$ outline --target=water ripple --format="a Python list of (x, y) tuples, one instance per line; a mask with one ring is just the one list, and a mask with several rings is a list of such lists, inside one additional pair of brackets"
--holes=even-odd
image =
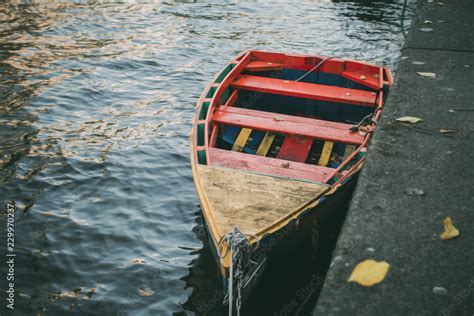
[[(316, 1), (303, 3), (235, 2), (172, 1), (142, 4), (33, 2), (0, 5), (0, 195), (3, 200), (15, 200), (17, 204), (16, 229), (17, 270), (16, 283), (18, 313), (28, 315), (156, 315), (217, 313), (215, 299), (218, 288), (215, 263), (208, 248), (194, 190), (188, 157), (188, 136), (196, 100), (206, 83), (223, 64), (242, 50), (249, 48), (304, 53), (317, 53), (372, 61), (395, 69), (403, 39), (398, 25), (403, 1), (382, 2)], [(256, 314), (271, 313), (279, 304), (264, 304), (253, 307)]]

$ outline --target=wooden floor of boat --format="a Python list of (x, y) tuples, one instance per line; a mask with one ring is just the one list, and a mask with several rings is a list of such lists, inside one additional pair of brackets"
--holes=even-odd
[(312, 183), (251, 173), (239, 170), (202, 165), (198, 165), (197, 169), (199, 178), (209, 203), (211, 210), (207, 210), (213, 217), (220, 231), (224, 235), (232, 230), (235, 225), (244, 233), (255, 234), (310, 200), (322, 195), (330, 186), (324, 184)]

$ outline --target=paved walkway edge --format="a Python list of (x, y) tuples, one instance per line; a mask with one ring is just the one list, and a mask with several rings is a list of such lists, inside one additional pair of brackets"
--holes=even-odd
[[(321, 294), (314, 309), (313, 315), (474, 315), (474, 99), (474, 58), (473, 31), (474, 1), (467, 0), (418, 1), (415, 16), (403, 50), (394, 86), (385, 107), (379, 127), (375, 134), (346, 219), (337, 243)], [(347, 281), (355, 266), (366, 259), (387, 262), (390, 266), (385, 279), (371, 288)], [(443, 220), (449, 216), (461, 233), (458, 237), (448, 240), (441, 240), (440, 235), (443, 231)], [(422, 121), (416, 124), (406, 124), (395, 121), (402, 116), (420, 117)]]

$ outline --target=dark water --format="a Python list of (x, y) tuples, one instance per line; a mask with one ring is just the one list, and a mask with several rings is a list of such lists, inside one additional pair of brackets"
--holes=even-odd
[[(205, 84), (222, 65), (242, 50), (253, 48), (267, 50), (324, 54), (370, 61), (395, 68), (403, 41), (399, 25), (402, 2), (321, 2), (268, 4), (264, 2), (228, 3), (188, 3), (192, 0), (149, 4), (0, 4), (0, 201), (16, 201), (15, 246), (15, 315), (166, 315), (221, 314), (216, 266), (205, 241), (198, 203), (193, 186), (188, 155), (188, 137), (194, 105)], [(290, 301), (295, 290), (306, 283), (299, 273), (270, 273), (245, 310), (247, 315), (274, 314)], [(5, 314), (6, 266), (2, 258), (2, 270), (0, 312)], [(313, 266), (305, 261), (295, 268), (307, 278)], [(410, 4), (407, 16), (407, 26), (412, 12)], [(292, 257), (288, 264), (298, 262), (298, 257)], [(288, 315), (293, 315), (297, 308), (292, 307)]]

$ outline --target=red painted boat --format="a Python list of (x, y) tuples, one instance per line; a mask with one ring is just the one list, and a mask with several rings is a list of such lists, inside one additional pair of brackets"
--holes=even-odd
[(351, 183), (363, 165), (367, 147), (380, 115), (392, 79), (389, 69), (367, 63), (335, 58), (254, 51), (246, 51), (229, 62), (207, 86), (198, 102), (191, 137), (191, 157), (194, 180), (208, 232), (225, 284), (228, 288), (228, 301), (232, 309), (256, 282), (270, 253), (277, 249), (284, 251), (285, 240), (306, 231), (312, 231), (311, 227), (331, 200), (338, 198), (338, 192)]

